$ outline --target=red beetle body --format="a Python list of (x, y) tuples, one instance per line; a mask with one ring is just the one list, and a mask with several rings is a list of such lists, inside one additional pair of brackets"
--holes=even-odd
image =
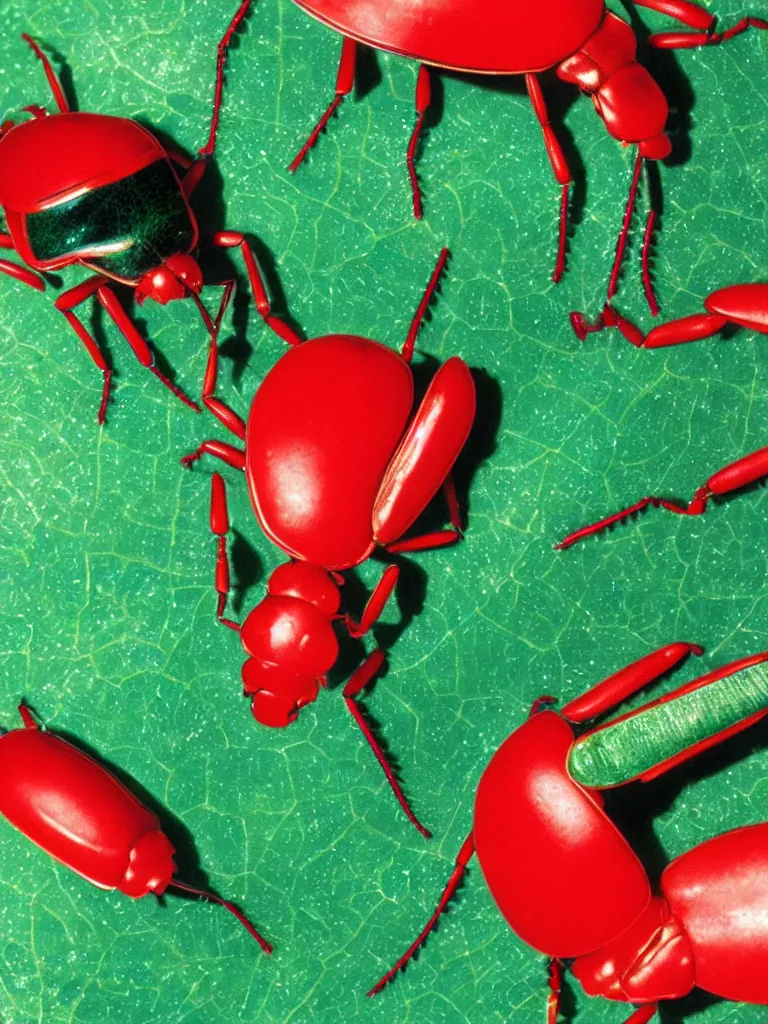
[(572, 960), (570, 968), (587, 993), (641, 1006), (629, 1019), (635, 1024), (650, 1020), (661, 1000), (684, 997), (695, 985), (729, 999), (768, 1004), (768, 981), (761, 965), (768, 936), (768, 824), (741, 828), (709, 841), (673, 861), (662, 875), (659, 895), (654, 895), (640, 860), (604, 810), (600, 790), (584, 781), (593, 777), (603, 788), (636, 779), (649, 780), (768, 715), (768, 652), (729, 664), (599, 728), (584, 733), (579, 727), (589, 718), (600, 715), (700, 648), (679, 642), (655, 652), (621, 671), (556, 712), (541, 707), (553, 701), (547, 697), (536, 703), (530, 718), (507, 739), (492, 758), (478, 785), (473, 827), (434, 915), (412, 946), (369, 994), (376, 994), (402, 969), (430, 932), (454, 892), (474, 851), (486, 881), (503, 916), (520, 939), (551, 958), (549, 1024), (557, 1024), (562, 959)]
[(122, 782), (102, 765), (60, 737), (39, 729), (26, 706), (20, 708), (25, 727), (0, 734), (0, 813), (31, 840), (63, 864), (102, 889), (116, 889), (136, 899), (151, 893), (162, 895), (170, 886), (219, 903), (235, 914), (267, 953), (271, 948), (235, 906), (210, 893), (193, 888), (175, 879), (174, 847), (164, 833), (158, 817), (141, 803)]
[[(203, 393), (208, 406), (245, 446), (244, 450), (216, 441), (207, 441), (181, 461), (188, 466), (207, 452), (244, 471), (254, 512), (266, 535), (294, 561), (277, 569), (268, 582), (268, 596), (239, 624), (223, 617), (229, 589), (226, 543), (229, 522), (223, 478), (213, 474), (210, 528), (219, 539), (216, 579), (219, 620), (239, 631), (247, 657), (242, 677), (257, 721), (270, 726), (288, 726), (317, 696), (340, 650), (332, 623), (340, 619), (351, 636), (362, 637), (376, 622), (397, 582), (399, 569), (389, 565), (368, 601), (360, 622), (340, 613), (342, 572), (366, 561), (378, 546), (397, 553), (453, 544), (460, 536), (460, 516), (450, 473), (469, 435), (475, 412), (474, 383), (465, 363), (453, 356), (439, 368), (415, 414), (413, 377), (409, 365), (420, 324), (448, 255), (444, 249), (411, 327), (401, 355), (371, 339), (347, 335), (332, 335), (303, 342), (298, 339), (269, 372), (253, 398), (247, 425), (214, 395), (218, 355), (214, 338)], [(373, 651), (343, 689), (347, 706), (364, 732), (406, 813), (417, 828), (428, 834), (416, 820), (353, 697), (369, 683), (384, 661), (382, 651)], [(442, 487), (446, 496), (453, 528), (412, 538), (400, 539)]]
[[(416, 218), (422, 216), (422, 201), (414, 161), (431, 97), (429, 66), (490, 75), (524, 74), (531, 103), (539, 121), (554, 174), (562, 189), (560, 235), (554, 281), (560, 280), (565, 267), (568, 204), (571, 173), (551, 123), (538, 76), (549, 69), (590, 96), (610, 135), (626, 144), (638, 144), (638, 158), (608, 294), (609, 301), (616, 291), (643, 158), (655, 160), (668, 156), (671, 148), (665, 131), (668, 109), (666, 98), (649, 72), (636, 61), (636, 39), (628, 24), (606, 9), (603, 0), (557, 0), (544, 6), (513, 0), (504, 4), (493, 0), (350, 0), (294, 0), (302, 9), (345, 37), (334, 98), (289, 168), (295, 172), (354, 84), (356, 46), (360, 43), (415, 59), (421, 64), (415, 99), (417, 118), (406, 156)], [(667, 14), (697, 32), (659, 34), (650, 40), (660, 48), (718, 43), (751, 26), (765, 28), (768, 22), (750, 18), (722, 35), (714, 32), (715, 18), (691, 0), (636, 0), (637, 4)], [(644, 262), (648, 302), (655, 304)], [(649, 221), (648, 238), (653, 230), (653, 219)]]
[[(187, 405), (199, 412), (199, 408), (155, 367), (152, 351), (118, 301), (112, 283), (131, 288), (139, 305), (148, 298), (163, 304), (176, 299), (192, 297), (210, 334), (216, 329), (199, 297), (204, 281), (193, 254), (198, 244), (198, 226), (189, 202), (214, 150), (220, 110), (224, 63), (229, 42), (251, 3), (243, 0), (219, 46), (215, 98), (208, 142), (193, 161), (164, 145), (148, 130), (131, 119), (71, 110), (51, 63), (34, 40), (23, 36), (42, 63), (59, 112), (49, 114), (41, 107), (29, 107), (34, 119), (21, 124), (6, 122), (0, 127), (0, 204), (9, 230), (0, 234), (0, 248), (16, 251), (26, 266), (0, 258), (0, 271), (42, 291), (46, 286), (39, 274), (81, 264), (95, 274), (60, 295), (55, 304), (80, 339), (104, 380), (98, 420), (104, 422), (112, 374), (94, 336), (73, 310), (93, 298), (104, 308), (141, 363)], [(219, 232), (212, 238), (213, 246), (242, 249), (259, 313), (280, 333), (281, 326), (270, 311), (257, 265), (246, 238), (237, 232)], [(231, 294), (233, 282), (223, 281), (224, 293), (219, 319)]]

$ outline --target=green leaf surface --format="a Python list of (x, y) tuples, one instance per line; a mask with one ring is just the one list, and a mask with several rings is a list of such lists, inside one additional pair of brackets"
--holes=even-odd
[[(561, 554), (551, 548), (563, 534), (652, 492), (685, 499), (715, 470), (768, 440), (766, 340), (748, 332), (669, 350), (636, 352), (613, 331), (578, 342), (567, 324), (570, 309), (600, 310), (634, 155), (609, 138), (587, 100), (554, 81), (548, 91), (585, 191), (563, 284), (550, 284), (559, 197), (522, 84), (440, 77), (439, 117), (420, 150), (427, 217), (413, 221), (403, 157), (413, 121), (414, 63), (382, 54), (366, 62), (368, 89), (348, 102), (295, 177), (285, 169), (333, 91), (340, 40), (287, 0), (258, 0), (231, 53), (216, 166), (197, 203), (204, 232), (228, 227), (260, 238), (284, 290), (277, 303), (310, 336), (350, 331), (398, 346), (442, 245), (455, 253), (418, 347), (422, 357), (463, 356), (481, 374), (479, 428), (462, 473), (471, 476), (467, 541), (456, 549), (413, 556), (401, 596), (384, 615), (390, 669), (364, 701), (398, 763), (414, 808), (436, 834), (428, 844), (406, 822), (335, 688), (326, 693), (286, 732), (257, 727), (240, 692), (238, 639), (214, 622), (214, 543), (207, 527), (210, 465), (184, 474), (177, 460), (206, 436), (224, 436), (211, 417), (191, 414), (141, 368), (109, 322), (100, 321), (117, 377), (107, 427), (96, 428), (100, 377), (53, 303), (55, 288), (42, 295), (5, 277), (0, 282), (0, 697), (2, 722), (16, 725), (15, 703), (27, 698), (47, 724), (89, 743), (183, 821), (211, 886), (242, 905), (278, 948), (266, 959), (227, 913), (178, 899), (133, 901), (89, 886), (0, 821), (0, 1020), (5, 1024), (226, 1024), (237, 1021), (296, 1024), (531, 1024), (544, 1020), (546, 973), (543, 960), (514, 936), (496, 910), (477, 864), (417, 962), (373, 1002), (364, 994), (416, 934), (431, 911), (471, 823), (474, 789), (491, 754), (542, 692), (570, 698), (620, 666), (671, 640), (700, 641), (708, 653), (676, 674), (675, 683), (766, 646), (766, 491), (755, 487), (690, 520), (656, 511)], [(730, 283), (767, 279), (768, 37), (751, 32), (720, 49), (647, 57), (671, 96), (680, 158), (661, 169), (665, 206), (654, 271), (665, 318), (697, 312), (708, 291)], [(23, 105), (51, 103), (40, 66), (18, 36), (30, 31), (66, 62), (80, 109), (140, 118), (192, 153), (207, 137), (216, 44), (235, 6), (219, 0), (108, 0), (92, 3), (5, 0), (0, 53), (2, 116), (18, 118)], [(768, 750), (760, 730), (663, 787), (627, 790), (615, 803), (652, 871), (709, 836), (766, 818)], [(191, 303), (132, 308), (181, 386), (199, 396), (206, 355), (205, 335)], [(220, 395), (242, 413), (282, 346), (242, 299), (220, 379)], [(279, 554), (259, 532), (238, 474), (228, 471), (241, 616), (257, 601)], [(693, 1015), (700, 1024), (758, 1024), (766, 1010), (699, 998), (665, 1010), (664, 1024)], [(624, 1022), (628, 1007), (585, 997), (573, 985), (565, 1009), (591, 1024)], [(638, 275), (639, 219), (618, 308), (648, 328)], [(722, 0), (716, 8), (728, 24), (745, 11), (740, 0)], [(634, 23), (641, 34), (666, 22), (645, 11)], [(373, 561), (358, 573), (369, 588), (382, 567)]]

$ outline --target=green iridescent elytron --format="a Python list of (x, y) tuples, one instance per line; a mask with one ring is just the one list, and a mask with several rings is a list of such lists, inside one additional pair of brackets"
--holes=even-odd
[(194, 238), (194, 228), (177, 179), (167, 160), (159, 160), (130, 176), (92, 190), (61, 204), (27, 216), (27, 230), (31, 248), (37, 260), (46, 261), (109, 243), (132, 241), (132, 246), (123, 251), (89, 260), (122, 278), (136, 280), (175, 254), (189, 252)]
[(583, 785), (593, 788), (611, 787), (625, 783), (695, 744), (724, 730), (768, 706), (768, 667), (763, 663), (747, 668), (669, 701), (649, 708), (576, 741), (571, 750), (568, 761), (568, 770), (573, 779)]

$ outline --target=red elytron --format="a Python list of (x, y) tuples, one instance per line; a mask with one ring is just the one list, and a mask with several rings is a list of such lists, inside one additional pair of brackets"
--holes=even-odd
[[(245, 448), (210, 439), (181, 461), (188, 466), (206, 452), (245, 472), (252, 508), (265, 534), (292, 559), (270, 576), (267, 597), (249, 613), (242, 626), (223, 616), (230, 584), (225, 540), (229, 527), (223, 479), (216, 473), (212, 480), (211, 529), (218, 538), (216, 582), (219, 621), (238, 631), (248, 657), (241, 672), (255, 718), (265, 726), (289, 726), (303, 707), (315, 700), (339, 654), (333, 622), (340, 621), (352, 637), (361, 637), (374, 625), (397, 582), (399, 568), (388, 566), (372, 594), (359, 622), (340, 612), (342, 572), (361, 564), (379, 547), (391, 553), (423, 550), (453, 543), (461, 537), (460, 514), (450, 472), (469, 435), (475, 412), (475, 387), (465, 362), (453, 356), (439, 368), (417, 410), (413, 412), (414, 385), (410, 362), (421, 323), (448, 255), (443, 249), (400, 354), (375, 341), (351, 335), (332, 335), (303, 342), (280, 335), (292, 345), (267, 375), (253, 399), (247, 423), (215, 397), (218, 355), (215, 336), (202, 393), (209, 408)], [(430, 835), (415, 818), (353, 697), (368, 685), (385, 659), (378, 648), (368, 656), (344, 688), (345, 702), (365, 734), (409, 820), (425, 835)], [(441, 487), (447, 499), (452, 529), (401, 539)]]
[(768, 283), (750, 283), (725, 287), (710, 294), (703, 303), (707, 313), (694, 314), (659, 325), (644, 336), (639, 328), (608, 304), (595, 324), (589, 325), (580, 313), (571, 313), (571, 323), (578, 336), (584, 340), (589, 333), (616, 326), (625, 338), (636, 347), (653, 349), (667, 347), (712, 337), (729, 325), (742, 327), (768, 335)]
[[(198, 226), (189, 202), (214, 150), (219, 119), (225, 59), (229, 42), (251, 3), (243, 0), (219, 46), (214, 106), (208, 141), (194, 161), (162, 144), (152, 133), (131, 119), (72, 111), (48, 58), (30, 36), (23, 36), (42, 63), (59, 112), (49, 116), (41, 106), (28, 107), (33, 119), (17, 125), (6, 121), (0, 128), (0, 202), (9, 232), (0, 234), (0, 248), (15, 250), (27, 266), (0, 259), (0, 271), (42, 291), (46, 286), (40, 274), (80, 264), (96, 274), (61, 294), (55, 304), (79, 337), (105, 381), (97, 420), (104, 421), (112, 374), (94, 337), (73, 310), (92, 297), (104, 308), (141, 363), (186, 404), (199, 412), (199, 407), (166, 378), (154, 364), (153, 353), (119, 303), (112, 284), (130, 287), (139, 305), (147, 298), (162, 304), (185, 297), (193, 298), (210, 333), (214, 326), (199, 297), (204, 282), (200, 268), (191, 254), (198, 246)], [(212, 237), (213, 246), (241, 246), (259, 311), (265, 291), (249, 246), (244, 236), (230, 232)], [(230, 294), (229, 281), (225, 284), (224, 305)]]
[(562, 541), (554, 546), (556, 550), (566, 549), (585, 538), (623, 521), (650, 506), (667, 510), (676, 514), (692, 516), (704, 513), (711, 498), (715, 496), (723, 496), (754, 483), (768, 475), (768, 447), (758, 450), (728, 465), (717, 472), (701, 487), (697, 490), (692, 500), (686, 507), (668, 499), (652, 496), (644, 498), (627, 508), (595, 523), (582, 528), (569, 535)]
[(433, 915), (412, 946), (368, 994), (374, 995), (396, 976), (427, 937), (453, 895), (474, 852), (500, 912), (521, 939), (550, 958), (548, 1024), (556, 1024), (564, 959), (587, 993), (636, 1005), (626, 1024), (644, 1024), (652, 1018), (660, 1001), (680, 998), (697, 986), (727, 999), (768, 1004), (768, 979), (762, 965), (768, 936), (768, 824), (740, 828), (712, 839), (673, 861), (662, 875), (659, 895), (654, 894), (642, 862), (605, 812), (600, 790), (636, 779), (648, 781), (768, 715), (768, 652), (731, 663), (599, 728), (582, 732), (584, 723), (605, 713), (673, 667), (688, 653), (702, 653), (696, 646), (678, 642), (661, 649), (622, 670), (556, 712), (549, 697), (537, 701), (528, 720), (507, 739), (492, 758), (478, 785), (472, 831), (460, 850), (454, 871)]
[(214, 894), (188, 885), (175, 878), (174, 847), (162, 830), (160, 820), (108, 769), (57, 735), (41, 730), (27, 707), (18, 707), (25, 728), (0, 732), (0, 814), (46, 852), (99, 888), (118, 890), (135, 899), (152, 893), (158, 896), (172, 888), (221, 904), (243, 924), (267, 954), (273, 950), (236, 906)]
[[(559, 79), (571, 83), (590, 96), (610, 135), (623, 143), (638, 145), (638, 156), (609, 290), (609, 300), (616, 291), (643, 160), (665, 159), (671, 148), (665, 131), (668, 109), (666, 98), (649, 72), (636, 61), (636, 38), (628, 24), (605, 8), (603, 0), (553, 0), (545, 5), (493, 0), (360, 0), (294, 0), (302, 9), (344, 36), (334, 99), (289, 168), (295, 172), (353, 86), (358, 43), (405, 56), (420, 62), (415, 101), (417, 120), (406, 153), (416, 218), (422, 216), (422, 203), (414, 162), (431, 95), (429, 66), (485, 75), (525, 75), (527, 90), (540, 125), (555, 177), (562, 188), (560, 234), (554, 281), (560, 280), (565, 267), (569, 189), (573, 177), (551, 123), (539, 79), (540, 73), (552, 68)], [(720, 43), (750, 27), (768, 28), (768, 21), (747, 17), (722, 34), (714, 32), (715, 17), (690, 0), (635, 0), (635, 4), (669, 15), (695, 31), (657, 34), (650, 39), (653, 45), (667, 48)]]

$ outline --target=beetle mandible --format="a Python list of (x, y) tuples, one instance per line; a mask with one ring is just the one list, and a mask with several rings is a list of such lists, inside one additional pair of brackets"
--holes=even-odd
[(711, 498), (718, 496), (723, 496), (752, 484), (768, 475), (768, 446), (749, 454), (717, 471), (696, 492), (688, 505), (682, 505), (668, 499), (654, 496), (645, 497), (629, 507), (621, 511), (571, 533), (555, 546), (555, 550), (564, 550), (587, 537), (598, 533), (629, 518), (648, 507), (662, 508), (675, 514), (691, 516), (704, 514)]
[[(422, 200), (415, 168), (416, 152), (431, 98), (430, 67), (487, 75), (524, 75), (529, 98), (543, 133), (545, 146), (561, 193), (559, 241), (553, 281), (559, 281), (565, 268), (571, 171), (550, 120), (539, 75), (549, 69), (590, 97), (611, 136), (625, 144), (636, 144), (638, 154), (608, 292), (609, 302), (617, 289), (643, 161), (664, 159), (672, 149), (665, 131), (668, 109), (666, 98), (649, 72), (636, 61), (636, 39), (629, 25), (606, 8), (603, 0), (555, 0), (539, 5), (519, 0), (501, 4), (496, 0), (408, 0), (295, 0), (300, 8), (344, 36), (334, 98), (289, 168), (293, 172), (298, 168), (354, 84), (356, 54), (360, 43), (410, 58), (420, 63), (415, 95), (416, 123), (405, 154), (416, 218), (422, 217)], [(721, 43), (751, 27), (767, 29), (768, 21), (749, 17), (722, 33), (714, 32), (716, 18), (691, 0), (633, 0), (638, 5), (669, 15), (695, 32), (660, 33), (650, 38), (656, 47), (671, 48)], [(655, 303), (647, 271), (643, 276), (649, 303)], [(652, 213), (646, 235), (650, 239), (655, 221)]]
[[(46, 287), (40, 274), (80, 264), (95, 274), (61, 294), (54, 303), (77, 334), (104, 379), (98, 421), (104, 423), (112, 373), (96, 340), (74, 310), (93, 297), (111, 318), (141, 363), (190, 408), (200, 408), (159, 371), (148, 345), (122, 307), (112, 285), (130, 287), (139, 305), (149, 298), (161, 304), (191, 296), (211, 334), (215, 329), (199, 297), (204, 282), (200, 268), (192, 255), (198, 244), (198, 226), (189, 201), (214, 151), (220, 114), (225, 60), (230, 40), (247, 11), (251, 0), (243, 0), (219, 45), (214, 103), (208, 140), (193, 161), (162, 143), (144, 127), (132, 119), (72, 110), (48, 58), (29, 35), (22, 36), (42, 62), (58, 112), (50, 115), (41, 106), (28, 107), (33, 119), (17, 125), (6, 121), (0, 128), (0, 203), (8, 230), (0, 235), (0, 248), (15, 250), (26, 266), (2, 258), (0, 271), (40, 291)], [(215, 247), (241, 247), (258, 311), (279, 333), (281, 325), (271, 314), (260, 274), (249, 243), (241, 233), (214, 234), (212, 242)], [(222, 312), (231, 292), (232, 282), (216, 282), (225, 285)]]
[(120, 891), (134, 899), (152, 893), (158, 896), (173, 888), (222, 905), (238, 919), (267, 954), (273, 949), (235, 905), (208, 891), (198, 889), (175, 878), (174, 847), (162, 830), (160, 820), (107, 768), (59, 736), (39, 728), (28, 707), (19, 706), (24, 729), (0, 730), (0, 813), (40, 848), (99, 888)]
[(696, 645), (675, 642), (626, 667), (555, 712), (548, 696), (534, 703), (530, 718), (510, 735), (494, 755), (479, 782), (472, 831), (464, 843), (437, 908), (421, 934), (391, 970), (368, 993), (374, 996), (401, 970), (428, 936), (457, 888), (475, 851), (487, 884), (504, 918), (522, 940), (549, 958), (548, 1024), (557, 1024), (563, 960), (573, 960), (569, 968), (587, 993), (636, 1005), (626, 1024), (646, 1024), (655, 1014), (659, 1001), (683, 997), (697, 986), (722, 997), (743, 1002), (768, 1003), (768, 980), (762, 966), (768, 937), (768, 823), (742, 827), (709, 840), (671, 862), (661, 877), (660, 894), (655, 896), (641, 862), (603, 808), (601, 791), (634, 780), (648, 781), (768, 715), (768, 651), (735, 661), (611, 722), (578, 735), (583, 724), (603, 714), (666, 672), (689, 653), (703, 653)]
[[(360, 622), (340, 613), (342, 572), (365, 562), (378, 546), (391, 553), (417, 551), (452, 544), (461, 537), (461, 518), (450, 472), (469, 435), (475, 412), (475, 386), (466, 364), (454, 355), (439, 368), (418, 408), (412, 416), (414, 389), (410, 365), (418, 332), (448, 256), (443, 249), (399, 355), (375, 340), (336, 334), (302, 342), (294, 335), (289, 349), (267, 375), (253, 399), (247, 424), (215, 396), (219, 349), (214, 334), (203, 390), (207, 406), (245, 448), (210, 439), (181, 461), (186, 467), (207, 453), (244, 472), (254, 513), (265, 534), (292, 559), (270, 576), (267, 597), (252, 610), (241, 625), (223, 616), (230, 586), (225, 537), (229, 528), (224, 482), (218, 474), (213, 476), (210, 525), (218, 540), (216, 579), (218, 620), (239, 632), (247, 657), (241, 673), (255, 718), (265, 726), (282, 727), (294, 722), (301, 708), (315, 700), (339, 654), (333, 623), (339, 619), (352, 637), (362, 637), (375, 624), (396, 584), (399, 569), (389, 565), (369, 598)], [(417, 821), (353, 697), (368, 685), (385, 659), (378, 648), (368, 656), (343, 689), (346, 703), (378, 759), (397, 798), (412, 823), (426, 837), (430, 833)], [(401, 539), (441, 487), (447, 502), (453, 528)]]

